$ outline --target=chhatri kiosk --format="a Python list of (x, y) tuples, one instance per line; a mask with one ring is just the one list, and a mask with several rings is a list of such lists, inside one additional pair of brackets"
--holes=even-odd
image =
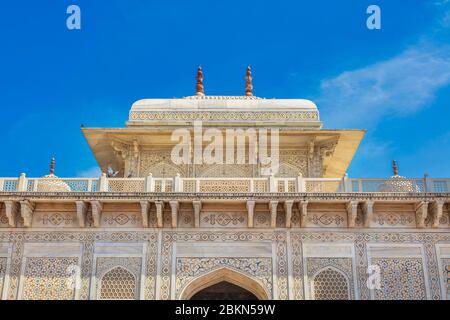
[(395, 164), (393, 177), (374, 179), (353, 179), (346, 176), (346, 171), (364, 135), (364, 130), (323, 130), (317, 106), (311, 101), (300, 99), (266, 99), (253, 96), (251, 69), (247, 69), (245, 96), (209, 96), (204, 94), (202, 69), (198, 69), (196, 95), (178, 99), (144, 99), (133, 103), (125, 128), (81, 128), (103, 174), (100, 178), (63, 178), (55, 176), (55, 162), (52, 161), (50, 173), (42, 178), (31, 178), (22, 173), (19, 178), (0, 178), (0, 298), (7, 299), (290, 299), (450, 299), (450, 225), (449, 221), (450, 179), (408, 179), (399, 175)]

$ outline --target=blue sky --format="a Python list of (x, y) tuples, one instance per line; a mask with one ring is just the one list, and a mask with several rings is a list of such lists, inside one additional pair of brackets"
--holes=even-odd
[[(87, 0), (1, 1), (0, 6), (0, 95), (2, 155), (0, 159), (0, 176), (18, 176), (21, 171), (32, 177), (47, 174), (49, 161), (53, 154), (57, 159), (57, 175), (65, 177), (97, 174), (96, 162), (80, 130), (81, 122), (89, 127), (124, 127), (131, 103), (142, 98), (183, 97), (194, 93), (196, 66), (203, 65), (206, 94), (241, 95), (244, 89), (243, 79), (247, 65), (252, 64), (255, 95), (268, 98), (306, 98), (317, 102), (326, 128), (366, 128), (367, 134), (348, 172), (351, 177), (383, 177), (391, 175), (391, 159), (398, 159), (401, 175), (420, 178), (426, 171), (432, 177), (450, 177), (450, 0), (397, 0), (233, 1), (189, 1)], [(366, 29), (366, 8), (371, 4), (380, 5), (382, 13), (382, 30)], [(69, 31), (66, 27), (66, 7), (76, 3), (81, 9), (81, 30)]]

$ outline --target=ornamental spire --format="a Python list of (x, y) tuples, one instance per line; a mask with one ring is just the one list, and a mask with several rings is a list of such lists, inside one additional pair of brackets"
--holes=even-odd
[(253, 92), (252, 77), (250, 64), (247, 68), (246, 75), (246, 80), (245, 95), (248, 96), (253, 96)]
[(204, 93), (203, 79), (203, 75), (201, 66), (198, 66), (197, 76), (196, 89), (196, 95), (198, 96), (202, 96), (206, 95)]
[(396, 160), (393, 160), (393, 170), (394, 176), (398, 176), (398, 168)]
[(56, 158), (52, 157), (50, 165), (50, 175), (54, 175), (55, 169), (55, 159)]

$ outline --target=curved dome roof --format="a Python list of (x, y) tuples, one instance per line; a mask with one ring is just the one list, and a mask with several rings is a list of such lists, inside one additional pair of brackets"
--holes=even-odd
[(131, 111), (145, 110), (172, 111), (201, 110), (212, 110), (219, 109), (223, 111), (228, 110), (250, 111), (265, 110), (289, 110), (293, 111), (298, 110), (318, 110), (314, 102), (304, 99), (268, 99), (251, 96), (190, 96), (179, 99), (144, 99), (136, 101), (132, 106)]
[(52, 158), (50, 166), (50, 173), (39, 180), (37, 190), (39, 192), (70, 192), (71, 190), (68, 184), (63, 181), (63, 180), (59, 178), (54, 174), (55, 164), (55, 160), (56, 159)]
[(191, 96), (179, 99), (145, 99), (136, 101), (132, 106), (129, 115), (128, 126), (153, 124), (184, 125), (196, 121), (214, 124), (233, 125), (251, 122), (263, 124), (287, 125), (318, 129), (322, 127), (319, 117), (319, 112), (317, 107), (312, 101), (303, 99), (266, 99), (253, 96)]

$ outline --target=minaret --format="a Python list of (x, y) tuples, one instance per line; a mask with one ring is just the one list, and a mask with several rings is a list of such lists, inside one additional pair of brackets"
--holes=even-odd
[(253, 92), (252, 77), (250, 64), (247, 68), (246, 75), (246, 80), (245, 95), (248, 96), (253, 96)]
[(197, 76), (196, 89), (196, 95), (198, 96), (202, 96), (206, 95), (204, 93), (203, 79), (203, 75), (201, 66), (198, 66)]
[(398, 176), (398, 168), (396, 160), (393, 160), (393, 172), (394, 176)]

